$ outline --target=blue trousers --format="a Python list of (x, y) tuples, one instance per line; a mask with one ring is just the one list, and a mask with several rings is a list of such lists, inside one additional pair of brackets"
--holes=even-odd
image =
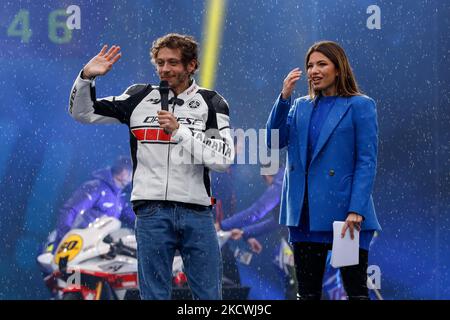
[(194, 299), (209, 300), (220, 300), (222, 296), (222, 259), (216, 232), (214, 226), (213, 215), (210, 207), (167, 201), (141, 201), (133, 206), (137, 217), (135, 230), (137, 243), (138, 271), (139, 286), (141, 298), (147, 300), (167, 300), (171, 298), (172, 286), (172, 266), (176, 250), (178, 249), (183, 260), (184, 270)]

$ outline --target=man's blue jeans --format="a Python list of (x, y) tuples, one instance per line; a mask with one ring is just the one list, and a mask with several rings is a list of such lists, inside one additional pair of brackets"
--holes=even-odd
[(137, 216), (135, 229), (137, 242), (138, 270), (139, 285), (141, 298), (148, 300), (163, 299), (167, 300), (171, 298), (172, 286), (172, 266), (176, 249), (178, 249), (183, 260), (184, 268), (194, 299), (211, 300), (218, 300), (222, 298), (222, 263), (220, 250), (211, 209), (206, 207), (167, 201), (146, 201), (134, 208)]

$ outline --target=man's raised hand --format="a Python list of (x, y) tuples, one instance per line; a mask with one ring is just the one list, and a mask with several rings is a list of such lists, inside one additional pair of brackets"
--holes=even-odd
[(89, 61), (83, 69), (83, 74), (85, 78), (92, 78), (100, 75), (104, 75), (111, 70), (112, 66), (120, 59), (121, 55), (120, 51), (120, 47), (114, 45), (106, 51), (108, 46), (104, 45), (100, 52), (93, 58)]

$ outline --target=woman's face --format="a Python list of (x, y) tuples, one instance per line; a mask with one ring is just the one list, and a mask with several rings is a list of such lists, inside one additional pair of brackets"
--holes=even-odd
[(336, 77), (338, 74), (337, 70), (335, 66), (331, 60), (321, 53), (316, 51), (311, 54), (307, 66), (307, 72), (309, 81), (311, 81), (314, 91), (322, 91), (323, 95), (336, 95)]

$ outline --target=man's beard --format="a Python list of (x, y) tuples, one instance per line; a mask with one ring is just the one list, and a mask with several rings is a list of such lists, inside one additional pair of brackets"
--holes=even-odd
[(185, 83), (187, 83), (189, 86), (189, 73), (185, 72), (174, 75), (163, 75), (161, 76), (166, 78), (168, 77), (173, 79), (174, 83), (170, 84), (170, 81), (169, 84), (172, 89), (173, 89), (177, 88)]

